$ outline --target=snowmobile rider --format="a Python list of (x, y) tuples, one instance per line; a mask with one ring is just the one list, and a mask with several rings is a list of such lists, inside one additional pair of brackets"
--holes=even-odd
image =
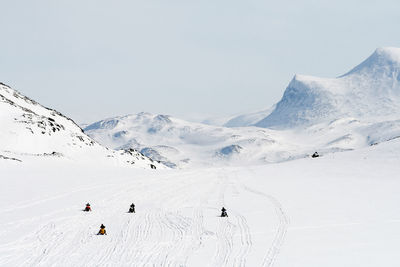
[(87, 202), (85, 209), (83, 210), (87, 212), (92, 211), (91, 208), (90, 204), (88, 203)]
[(105, 228), (106, 227), (102, 224), (101, 223), (100, 229), (97, 235), (107, 235)]
[(135, 206), (133, 202), (130, 206), (129, 211), (129, 213), (135, 213)]
[(320, 156), (319, 155), (318, 152), (315, 152), (312, 156), (312, 158), (316, 158)]
[(228, 215), (225, 208), (223, 207), (222, 206), (221, 213), (221, 217), (228, 217)]

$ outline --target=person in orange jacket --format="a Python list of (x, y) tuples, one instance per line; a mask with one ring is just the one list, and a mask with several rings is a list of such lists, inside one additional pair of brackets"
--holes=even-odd
[(98, 233), (98, 235), (107, 235), (105, 228), (106, 227), (102, 224), (101, 223), (100, 229)]

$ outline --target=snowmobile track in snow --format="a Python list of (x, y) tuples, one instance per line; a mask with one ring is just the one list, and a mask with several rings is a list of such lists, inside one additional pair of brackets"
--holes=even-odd
[(272, 196), (256, 190), (252, 189), (247, 186), (242, 186), (248, 191), (260, 195), (268, 199), (273, 206), (278, 217), (279, 221), (278, 229), (273, 240), (272, 244), (269, 249), (263, 260), (262, 266), (270, 267), (274, 265), (276, 259), (283, 244), (287, 231), (289, 223), (289, 219), (278, 200)]
[[(223, 218), (219, 217), (218, 226), (216, 231), (217, 245), (217, 249), (215, 255), (214, 254), (213, 266), (227, 266), (233, 246), (233, 235), (235, 230), (234, 225), (230, 223), (228, 217)], [(219, 206), (225, 206), (225, 193), (227, 189), (227, 178), (224, 176), (220, 177), (221, 181), (219, 187), (219, 194), (218, 198)]]
[[(283, 242), (287, 221), (279, 202), (270, 196), (243, 186), (239, 181), (221, 172), (218, 177), (207, 180), (203, 191), (199, 189), (205, 180), (183, 176), (173, 180), (149, 180), (131, 185), (107, 184), (107, 186), (93, 188), (94, 193), (102, 188), (97, 201), (93, 201), (94, 211), (89, 213), (73, 212), (75, 208), (55, 211), (58, 217), (52, 219), (52, 212), (38, 216), (37, 222), (49, 222), (43, 224), (34, 232), (14, 244), (12, 249), (4, 248), (3, 251), (17, 250), (30, 252), (30, 256), (23, 259), (11, 259), (3, 258), (0, 265), (5, 266), (9, 263), (22, 265), (97, 266), (187, 266), (197, 263), (193, 259), (207, 254), (208, 266), (233, 266), (243, 267), (249, 265), (253, 244), (250, 227), (247, 222), (252, 220), (232, 204), (244, 195), (256, 194), (273, 204), (280, 221), (278, 231), (265, 257), (260, 259), (258, 265), (272, 266)], [(129, 203), (132, 199), (140, 208), (137, 213), (129, 214), (120, 203)], [(98, 224), (105, 222), (108, 236), (97, 236)], [(221, 218), (219, 209), (227, 204), (229, 217)], [(65, 211), (69, 212), (65, 217), (57, 214)], [(39, 201), (43, 203), (54, 200), (47, 198)], [(31, 223), (37, 223), (35, 218)], [(26, 202), (19, 205), (25, 206)], [(152, 190), (150, 195), (148, 188)]]
[(237, 225), (239, 229), (240, 233), (241, 243), (241, 248), (239, 252), (235, 258), (234, 259), (234, 266), (245, 266), (246, 264), (246, 259), (251, 249), (252, 245), (252, 241), (249, 226), (248, 226), (246, 218), (243, 216), (234, 212), (230, 213), (234, 214), (237, 220)]
[[(218, 227), (216, 232), (217, 242), (217, 250), (214, 259), (214, 266), (227, 266), (230, 262), (234, 266), (246, 266), (246, 259), (252, 248), (252, 240), (249, 227), (246, 218), (235, 210), (231, 209), (227, 212), (230, 217), (218, 218)], [(219, 200), (220, 205), (225, 206), (225, 195), (228, 188), (232, 190), (232, 194), (237, 197), (240, 193), (235, 182), (230, 181), (224, 174), (221, 178), (219, 193)], [(232, 252), (235, 247), (234, 240), (236, 231), (239, 231), (240, 241), (240, 246), (236, 255), (232, 256)]]

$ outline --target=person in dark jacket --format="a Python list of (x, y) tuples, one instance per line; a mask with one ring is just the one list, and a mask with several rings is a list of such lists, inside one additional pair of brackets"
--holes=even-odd
[(221, 213), (221, 217), (228, 217), (228, 215), (225, 208), (223, 207), (222, 206)]
[(130, 206), (129, 211), (129, 213), (135, 213), (135, 206), (133, 202)]
[(312, 156), (312, 158), (316, 158), (320, 156), (319, 155), (318, 152), (315, 152)]
[(87, 212), (92, 211), (91, 208), (90, 204), (88, 203), (87, 202), (85, 209), (83, 210)]

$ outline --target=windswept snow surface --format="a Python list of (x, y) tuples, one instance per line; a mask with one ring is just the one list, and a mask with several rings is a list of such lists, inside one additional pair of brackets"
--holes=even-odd
[[(0, 161), (0, 242), (0, 266), (226, 266), (399, 266), (398, 244), (400, 240), (400, 181), (398, 177), (400, 162), (400, 140), (393, 140), (388, 142), (355, 151), (331, 154), (317, 159), (308, 158), (276, 164), (254, 167), (226, 168), (205, 168), (190, 170), (161, 170), (156, 172), (148, 170), (59, 163), (38, 166), (35, 162), (22, 165), (12, 161)], [(102, 222), (106, 226), (107, 236), (96, 236)], [(229, 218), (219, 218), (221, 206), (227, 207)], [(91, 202), (93, 211), (88, 213), (82, 212), (85, 202)], [(126, 213), (133, 201), (136, 205), (136, 214)]]
[(109, 165), (127, 165), (150, 168), (150, 163), (162, 167), (164, 166), (154, 162), (140, 153), (134, 150), (124, 151), (116, 151), (105, 148), (90, 138), (70, 119), (55, 110), (44, 107), (13, 89), (5, 85), (0, 83), (0, 160), (12, 160), (20, 162), (34, 158), (41, 160), (46, 160), (53, 158), (60, 161), (93, 162)]

